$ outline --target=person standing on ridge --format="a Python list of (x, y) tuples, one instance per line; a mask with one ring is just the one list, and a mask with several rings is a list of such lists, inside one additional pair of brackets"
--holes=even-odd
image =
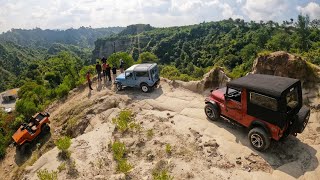
[(102, 67), (103, 76), (104, 80), (108, 77), (106, 77), (107, 75), (106, 68), (107, 70), (107, 65), (108, 64), (104, 63), (103, 62)]
[(98, 61), (96, 65), (96, 69), (98, 76), (98, 81), (101, 81), (102, 80), (101, 75), (102, 68), (100, 64), (99, 63)]
[(88, 71), (86, 75), (86, 78), (88, 82), (89, 88), (91, 90), (93, 90), (91, 86), (92, 84), (90, 77), (90, 72)]
[(101, 63), (106, 63), (107, 59), (103, 56), (101, 60), (103, 62)]
[(106, 79), (108, 76), (108, 80), (111, 82), (111, 68), (107, 62), (106, 67)]
[(116, 76), (117, 72), (116, 74), (117, 69), (116, 65), (113, 65), (112, 68), (113, 78), (113, 82), (115, 83)]
[(124, 64), (125, 64), (123, 60), (121, 58), (120, 60), (120, 72), (123, 73), (124, 71)]

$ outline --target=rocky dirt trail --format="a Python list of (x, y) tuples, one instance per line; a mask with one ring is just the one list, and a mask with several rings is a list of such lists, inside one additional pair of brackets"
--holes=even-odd
[[(145, 94), (136, 89), (127, 89), (116, 93), (111, 85), (105, 86), (97, 83), (94, 89), (90, 94), (86, 86), (70, 92), (68, 98), (63, 101), (53, 104), (50, 108), (52, 124), (51, 136), (47, 138), (43, 146), (36, 149), (26, 162), (19, 164), (15, 163), (15, 152), (13, 147), (9, 148), (9, 153), (6, 159), (1, 165), (0, 174), (0, 179), (37, 179), (37, 170), (44, 169), (57, 171), (58, 166), (64, 162), (58, 159), (58, 149), (52, 144), (60, 135), (67, 135), (73, 137), (70, 149), (72, 153), (71, 158), (74, 162), (75, 173), (65, 170), (58, 173), (58, 179), (152, 179), (152, 170), (160, 166), (166, 166), (170, 174), (175, 179), (295, 179), (316, 179), (320, 175), (319, 160), (320, 138), (318, 134), (320, 130), (320, 112), (314, 107), (306, 131), (296, 137), (289, 137), (287, 141), (272, 144), (269, 151), (261, 153), (252, 149), (247, 139), (247, 130), (224, 120), (213, 122), (206, 119), (204, 112), (204, 96), (182, 88), (176, 88), (171, 81), (163, 79), (155, 91)], [(111, 121), (124, 108), (132, 109), (135, 114), (135, 121), (143, 127), (139, 133), (130, 132), (123, 134), (116, 131), (115, 126)], [(128, 150), (126, 157), (133, 167), (127, 176), (116, 172), (116, 163), (109, 148), (109, 143), (116, 139), (125, 143)], [(165, 151), (167, 143), (171, 145), (171, 154)], [(148, 130), (154, 132), (152, 137), (147, 135)], [(42, 156), (32, 160), (40, 151)], [(309, 101), (314, 101), (319, 98), (315, 96)]]

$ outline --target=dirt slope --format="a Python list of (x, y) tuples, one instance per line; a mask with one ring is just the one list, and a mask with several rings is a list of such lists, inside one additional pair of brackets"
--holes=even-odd
[[(66, 169), (58, 174), (58, 179), (119, 179), (124, 178), (124, 174), (118, 174), (115, 170), (116, 164), (108, 147), (109, 142), (117, 139), (125, 143), (129, 151), (127, 155), (128, 160), (134, 167), (127, 177), (133, 179), (152, 179), (152, 169), (162, 163), (167, 164), (170, 174), (176, 179), (297, 179), (316, 179), (320, 175), (319, 160), (320, 138), (318, 134), (320, 130), (320, 115), (316, 108), (312, 110), (311, 118), (305, 132), (297, 137), (290, 137), (286, 142), (273, 143), (269, 151), (264, 153), (257, 152), (251, 148), (247, 139), (247, 131), (243, 128), (224, 121), (211, 122), (206, 119), (204, 112), (204, 96), (179, 87), (175, 88), (167, 80), (162, 80), (159, 88), (150, 93), (144, 94), (135, 89), (128, 89), (116, 93), (110, 85), (106, 86), (96, 83), (94, 90), (89, 94), (87, 88), (80, 88), (70, 93), (67, 99), (52, 105), (49, 109), (51, 113), (52, 125), (51, 135), (40, 142), (45, 144), (34, 150), (32, 156), (21, 158), (16, 155), (13, 147), (9, 148), (6, 160), (2, 162), (0, 170), (0, 179), (37, 179), (36, 172), (40, 169), (56, 170), (63, 161), (58, 159), (58, 150), (55, 146), (52, 150), (54, 140), (62, 134), (72, 135), (71, 157), (75, 162), (76, 173), (69, 173)], [(135, 120), (143, 127), (141, 133), (129, 133), (122, 135), (116, 132), (111, 120), (122, 108), (131, 108), (136, 114)], [(166, 144), (172, 144), (172, 155), (167, 155), (165, 151)], [(154, 135), (151, 139), (146, 136), (148, 129), (153, 129)], [(312, 98), (317, 99), (314, 95)]]

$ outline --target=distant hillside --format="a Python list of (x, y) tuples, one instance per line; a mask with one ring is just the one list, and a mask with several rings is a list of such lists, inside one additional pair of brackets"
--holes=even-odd
[[(234, 76), (240, 76), (244, 75), (251, 70), (252, 63), (257, 54), (266, 51), (277, 51), (281, 50), (301, 55), (308, 58), (312, 63), (320, 64), (320, 52), (319, 48), (320, 40), (320, 31), (319, 26), (316, 26), (316, 21), (309, 22), (307, 17), (299, 16), (297, 22), (289, 22), (285, 21), (281, 24), (272, 21), (264, 22), (262, 21), (258, 23), (253, 21), (249, 22), (238, 19), (231, 19), (214, 22), (208, 22), (195, 25), (187, 26), (163, 28), (154, 28), (136, 34), (132, 33), (120, 33), (116, 36), (98, 39), (95, 43), (92, 59), (100, 58), (103, 56), (109, 57), (114, 51), (125, 51), (131, 54), (135, 61), (141, 52), (149, 51), (158, 56), (161, 64), (170, 64), (187, 74), (192, 73), (196, 66), (202, 68), (215, 65), (223, 66), (230, 71), (233, 71)], [(130, 26), (122, 32), (129, 32), (139, 27)]]
[(39, 66), (43, 65), (45, 66), (47, 60), (58, 55), (62, 52), (68, 52), (73, 57), (78, 58), (80, 62), (77, 63), (80, 65), (87, 65), (91, 64), (91, 49), (78, 47), (79, 46), (61, 44), (57, 43), (52, 44), (48, 49), (44, 48), (30, 48), (18, 45), (12, 42), (0, 42), (0, 92), (5, 90), (23, 85), (25, 80), (29, 78), (33, 79), (37, 79), (41, 80), (42, 74), (38, 72)]
[(43, 30), (39, 28), (34, 29), (30, 30), (20, 29), (13, 29), (7, 32), (0, 34), (0, 42), (10, 41), (23, 46), (34, 47), (39, 48), (37, 47), (42, 47), (49, 48), (52, 44), (57, 43), (72, 45), (88, 48), (92, 48), (96, 39), (112, 35), (120, 32), (125, 28), (121, 27), (95, 28), (81, 27), (78, 29), (56, 30)]
[(30, 64), (34, 61), (39, 60), (44, 58), (45, 49), (34, 49), (20, 46), (15, 44), (15, 43), (10, 42), (6, 42), (4, 43), (0, 43), (0, 91), (13, 87), (12, 85), (17, 83), (16, 77), (20, 75), (23, 70)]

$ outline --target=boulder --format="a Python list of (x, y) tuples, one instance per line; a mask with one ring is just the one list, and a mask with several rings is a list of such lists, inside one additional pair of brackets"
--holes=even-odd
[(226, 86), (226, 84), (229, 80), (230, 82), (230, 78), (226, 75), (221, 67), (215, 67), (203, 76), (203, 79), (199, 81), (192, 81), (186, 82), (178, 80), (174, 80), (170, 83), (175, 87), (182, 87), (191, 91), (198, 93), (202, 93), (209, 89), (214, 89), (220, 87)]
[(260, 56), (256, 59), (255, 60), (253, 66), (253, 72), (251, 73), (258, 74), (266, 74), (278, 76), (288, 77), (292, 78), (299, 79), (303, 82), (314, 82), (317, 80), (316, 73), (312, 65), (300, 57), (298, 56), (293, 55), (283, 51), (279, 51), (268, 54)]

